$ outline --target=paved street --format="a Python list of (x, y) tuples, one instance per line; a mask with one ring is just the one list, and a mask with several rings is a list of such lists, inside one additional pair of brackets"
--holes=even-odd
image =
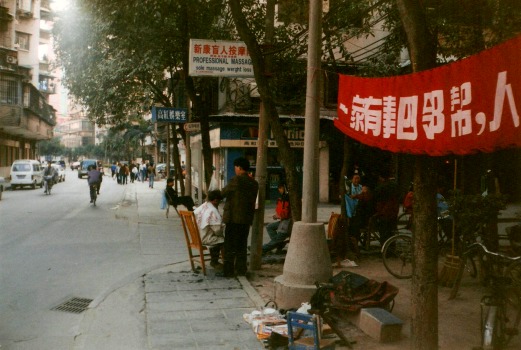
[[(72, 297), (94, 299), (93, 305), (99, 304), (114, 291), (130, 283), (146, 272), (167, 264), (186, 260), (186, 248), (183, 240), (164, 240), (172, 227), (180, 228), (174, 220), (149, 222), (138, 220), (135, 188), (142, 186), (148, 190), (145, 184), (121, 186), (111, 179), (105, 177), (96, 208), (89, 204), (89, 195), (86, 180), (79, 180), (75, 171), (67, 170), (66, 182), (55, 185), (50, 196), (44, 195), (41, 189), (26, 189), (6, 192), (0, 202), (0, 301), (0, 344), (3, 349), (72, 349), (85, 315), (50, 310)], [(152, 213), (160, 213), (158, 191), (154, 189), (143, 195), (142, 206), (149, 205)], [(136, 320), (136, 325), (143, 327), (142, 320)], [(146, 203), (147, 193), (152, 203)], [(164, 182), (157, 185), (164, 188)]]
[[(0, 344), (3, 349), (15, 350), (36, 349), (41, 350), (80, 349), (210, 349), (221, 348), (256, 349), (262, 346), (242, 317), (243, 313), (248, 313), (263, 303), (246, 279), (223, 280), (215, 277), (211, 268), (207, 279), (190, 272), (185, 243), (179, 217), (172, 211), (168, 220), (160, 207), (160, 197), (165, 185), (164, 181), (157, 182), (153, 190), (145, 183), (119, 185), (112, 179), (105, 177), (96, 208), (89, 204), (87, 181), (78, 179), (75, 171), (67, 170), (67, 181), (55, 185), (50, 196), (44, 195), (41, 189), (26, 189), (6, 192), (0, 202), (0, 222), (2, 229), (0, 235), (1, 276), (0, 291)], [(87, 311), (79, 314), (50, 310), (73, 297), (92, 299)], [(324, 215), (326, 221), (331, 211), (326, 206)], [(266, 211), (268, 218), (274, 209), (270, 207)]]

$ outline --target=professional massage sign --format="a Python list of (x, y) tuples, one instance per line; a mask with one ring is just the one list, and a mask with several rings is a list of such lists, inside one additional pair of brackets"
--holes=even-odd
[(339, 85), (338, 108), (338, 117), (335, 121), (335, 126), (349, 136), (365, 144), (394, 152), (435, 155), (458, 154), (468, 154), (480, 151), (490, 152), (500, 148), (521, 147), (521, 131), (519, 111), (521, 110), (521, 36), (471, 57), (434, 69), (408, 75), (384, 78), (363, 78), (341, 75)]
[(190, 39), (189, 66), (189, 76), (213, 76), (236, 77), (251, 77), (254, 75), (252, 61), (250, 57), (245, 43), (233, 41), (220, 41), (196, 39)]

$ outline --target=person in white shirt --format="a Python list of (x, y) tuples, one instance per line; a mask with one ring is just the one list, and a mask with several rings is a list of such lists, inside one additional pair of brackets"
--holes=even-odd
[(222, 217), (218, 210), (218, 206), (222, 199), (222, 196), (220, 190), (208, 191), (207, 201), (195, 209), (194, 212), (196, 219), (202, 238), (202, 244), (209, 246), (210, 254), (211, 258), (210, 265), (216, 269), (221, 270), (223, 265), (219, 262), (220, 252), (224, 243), (224, 237)]

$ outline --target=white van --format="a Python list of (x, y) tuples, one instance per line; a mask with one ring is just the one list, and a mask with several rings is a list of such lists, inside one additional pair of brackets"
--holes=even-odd
[(18, 187), (29, 186), (34, 189), (38, 185), (41, 189), (43, 185), (43, 169), (39, 161), (26, 159), (24, 160), (18, 160), (14, 161), (11, 167), (10, 181), (11, 185), (11, 189), (14, 190)]

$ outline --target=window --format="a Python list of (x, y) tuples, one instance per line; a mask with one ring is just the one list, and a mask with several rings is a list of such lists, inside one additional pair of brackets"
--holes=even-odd
[(32, 0), (17, 0), (17, 9), (26, 12), (32, 12)]
[(23, 103), (24, 107), (28, 108), (30, 106), (30, 102), (31, 94), (30, 88), (27, 84), (25, 87), (24, 85), (24, 90)]
[(19, 49), (24, 50), (29, 50), (30, 48), (30, 34), (20, 32), (16, 32), (16, 36), (15, 43), (19, 45)]
[(9, 79), (8, 77), (2, 77), (0, 80), (0, 103), (5, 104), (9, 104), (14, 105), (18, 104), (18, 95), (17, 91), (18, 91), (17, 87), (18, 87), (17, 81), (13, 79)]

